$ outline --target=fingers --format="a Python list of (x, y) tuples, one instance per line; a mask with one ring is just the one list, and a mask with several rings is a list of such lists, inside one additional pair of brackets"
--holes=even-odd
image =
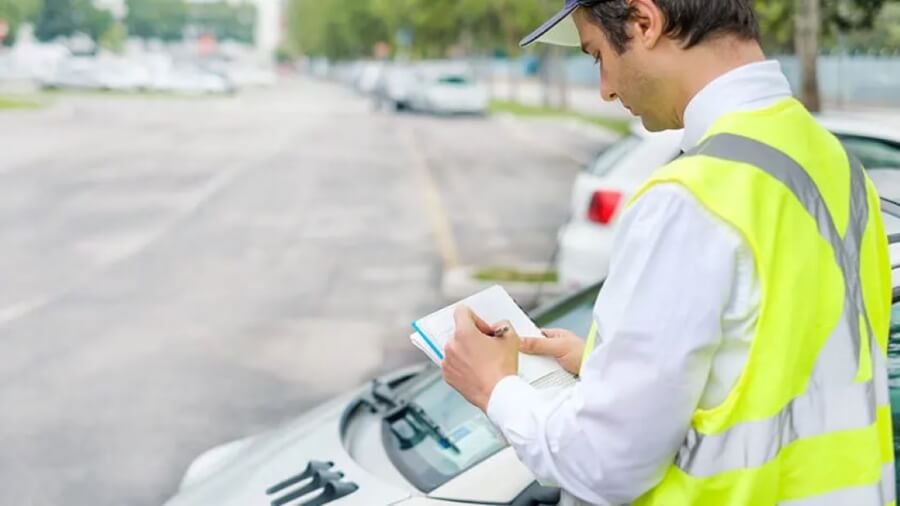
[(493, 335), (494, 329), (491, 325), (488, 324), (472, 311), (470, 310), (474, 322), (477, 329), (483, 333), (489, 335)]
[(491, 334), (495, 337), (507, 337), (515, 335), (515, 330), (511, 323), (507, 320), (503, 320), (494, 324), (491, 329)]
[(466, 335), (474, 331), (482, 334), (489, 335), (493, 335), (493, 329), (472, 311), (468, 306), (462, 305), (457, 305), (454, 310), (455, 335)]
[(542, 334), (547, 338), (554, 339), (566, 337), (572, 333), (566, 329), (553, 328), (549, 329), (541, 329)]
[(566, 342), (559, 340), (539, 338), (522, 338), (520, 341), (520, 351), (530, 355), (559, 356), (563, 355), (567, 351)]

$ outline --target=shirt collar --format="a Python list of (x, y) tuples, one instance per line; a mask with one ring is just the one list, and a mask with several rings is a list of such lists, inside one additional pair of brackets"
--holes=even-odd
[(779, 62), (774, 59), (745, 65), (732, 70), (718, 77), (709, 83), (689, 101), (684, 113), (684, 131), (681, 147), (683, 151), (687, 151), (695, 146), (714, 123), (723, 115), (734, 112), (754, 110), (768, 107), (779, 101), (792, 96), (790, 85), (783, 73)]

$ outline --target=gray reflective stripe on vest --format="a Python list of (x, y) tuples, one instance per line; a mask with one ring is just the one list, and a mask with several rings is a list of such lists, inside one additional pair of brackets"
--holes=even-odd
[[(838, 431), (869, 426), (875, 422), (875, 406), (888, 404), (886, 378), (881, 378), (879, 372), (885, 366), (865, 311), (860, 283), (859, 262), (862, 237), (868, 220), (868, 201), (863, 167), (855, 160), (851, 160), (850, 211), (847, 234), (842, 240), (818, 188), (807, 172), (789, 156), (759, 141), (731, 134), (721, 134), (710, 137), (684, 156), (707, 156), (751, 165), (765, 172), (785, 185), (796, 197), (816, 222), (819, 232), (831, 246), (845, 282), (845, 302), (843, 316), (819, 356), (807, 390), (804, 394), (794, 399), (776, 415), (766, 419), (738, 424), (719, 434), (702, 434), (692, 428), (676, 458), (675, 464), (688, 474), (698, 477), (710, 476), (730, 470), (760, 466), (774, 459), (785, 445), (802, 438)], [(872, 352), (874, 373), (872, 382), (853, 383), (858, 367), (862, 338), (859, 325), (861, 315), (867, 332), (866, 343)], [(889, 484), (880, 484), (889, 490), (878, 492), (883, 503), (893, 499), (894, 487), (892, 478)]]
[[(762, 170), (781, 182), (791, 191), (814, 219), (821, 234), (831, 246), (844, 278), (847, 298), (854, 303), (848, 305), (850, 321), (857, 322), (861, 312), (865, 320), (870, 339), (873, 335), (864, 307), (860, 285), (859, 268), (859, 254), (862, 238), (868, 218), (868, 210), (865, 180), (862, 166), (851, 156), (850, 215), (846, 237), (842, 240), (820, 191), (805, 169), (786, 154), (764, 143), (745, 137), (727, 133), (713, 136), (686, 153), (686, 156), (700, 155), (752, 165)], [(851, 331), (855, 339), (855, 356), (858, 360), (861, 342), (857, 326), (853, 324)]]

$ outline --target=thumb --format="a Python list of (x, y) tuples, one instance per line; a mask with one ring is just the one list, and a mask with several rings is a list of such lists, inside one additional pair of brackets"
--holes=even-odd
[(522, 338), (520, 341), (520, 349), (523, 353), (531, 355), (558, 356), (565, 354), (566, 350), (566, 343), (562, 340), (542, 338)]
[(473, 327), (483, 334), (492, 335), (492, 328), (477, 315), (470, 307), (463, 305), (458, 305), (454, 310), (454, 320), (456, 329), (472, 329)]

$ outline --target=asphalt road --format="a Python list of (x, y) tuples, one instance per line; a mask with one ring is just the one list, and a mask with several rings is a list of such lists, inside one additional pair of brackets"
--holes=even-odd
[(443, 118), (375, 112), (368, 101), (334, 85), (293, 80), (270, 90), (248, 92), (231, 98), (179, 99), (60, 95), (47, 110), (0, 113), (0, 461), (0, 505), (158, 505), (170, 495), (191, 458), (211, 446), (263, 430), (382, 371), (420, 359), (407, 340), (409, 321), (443, 304), (438, 282), (444, 265), (546, 261), (568, 209), (568, 193), (580, 160), (603, 148), (603, 139), (557, 123), (526, 123), (500, 118)]

